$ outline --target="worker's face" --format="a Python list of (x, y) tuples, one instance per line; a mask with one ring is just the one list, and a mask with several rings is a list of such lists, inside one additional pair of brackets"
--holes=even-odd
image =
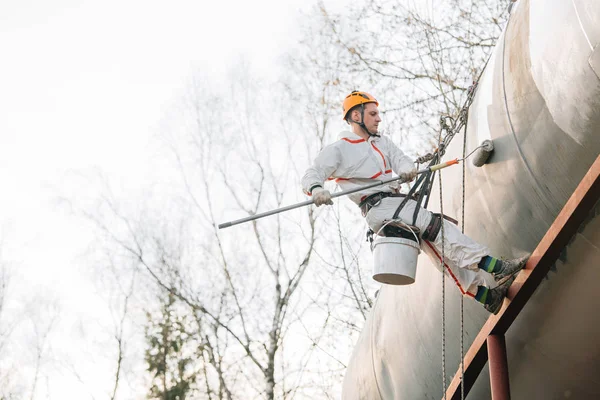
[[(378, 133), (378, 126), (381, 120), (377, 105), (374, 103), (368, 103), (364, 105), (364, 123), (370, 133)], [(355, 111), (355, 115), (353, 116), (355, 121), (360, 122), (361, 115), (360, 110)]]

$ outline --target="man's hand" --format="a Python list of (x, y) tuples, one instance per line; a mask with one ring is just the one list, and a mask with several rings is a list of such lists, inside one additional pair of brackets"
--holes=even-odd
[(417, 175), (417, 171), (416, 169), (412, 169), (412, 170), (408, 172), (404, 172), (400, 174), (399, 175), (399, 176), (402, 180), (402, 182), (409, 182), (415, 179), (416, 175)]
[(324, 189), (320, 187), (316, 187), (318, 188), (313, 189), (312, 194), (313, 200), (315, 205), (319, 207), (320, 206), (325, 204), (329, 205), (333, 205), (333, 202), (331, 198), (331, 193), (327, 190)]

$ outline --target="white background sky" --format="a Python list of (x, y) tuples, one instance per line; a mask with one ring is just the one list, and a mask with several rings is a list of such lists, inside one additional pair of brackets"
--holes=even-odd
[[(94, 300), (86, 297), (91, 285), (82, 274), (79, 255), (84, 251), (90, 236), (81, 223), (54, 205), (66, 174), (95, 168), (111, 176), (118, 176), (135, 187), (148, 171), (148, 145), (167, 109), (180, 96), (193, 71), (202, 70), (207, 76), (221, 79), (224, 71), (243, 55), (259, 66), (269, 68), (294, 35), (294, 22), (300, 8), (306, 9), (313, 3), (299, 0), (288, 1), (126, 0), (3, 0), (0, 4), (0, 235), (4, 259), (14, 271), (10, 295), (13, 300), (26, 299), (34, 292), (58, 298), (64, 305), (63, 314), (88, 308)], [(52, 398), (80, 398), (81, 394), (67, 389), (52, 388)]]

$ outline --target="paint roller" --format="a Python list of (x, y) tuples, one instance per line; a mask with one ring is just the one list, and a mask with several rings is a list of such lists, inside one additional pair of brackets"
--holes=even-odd
[(494, 149), (493, 141), (488, 139), (483, 141), (481, 145), (477, 148), (473, 154), (472, 159), (472, 164), (477, 167), (482, 167), (488, 160)]

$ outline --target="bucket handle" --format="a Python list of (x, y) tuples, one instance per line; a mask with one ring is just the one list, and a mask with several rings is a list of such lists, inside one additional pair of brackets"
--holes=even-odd
[(399, 219), (392, 219), (383, 224), (381, 228), (376, 232), (379, 237), (379, 233), (383, 230), (384, 227), (393, 222), (398, 223), (404, 228), (408, 229), (414, 236), (417, 243), (420, 243), (419, 238), (411, 227), (403, 222)]

